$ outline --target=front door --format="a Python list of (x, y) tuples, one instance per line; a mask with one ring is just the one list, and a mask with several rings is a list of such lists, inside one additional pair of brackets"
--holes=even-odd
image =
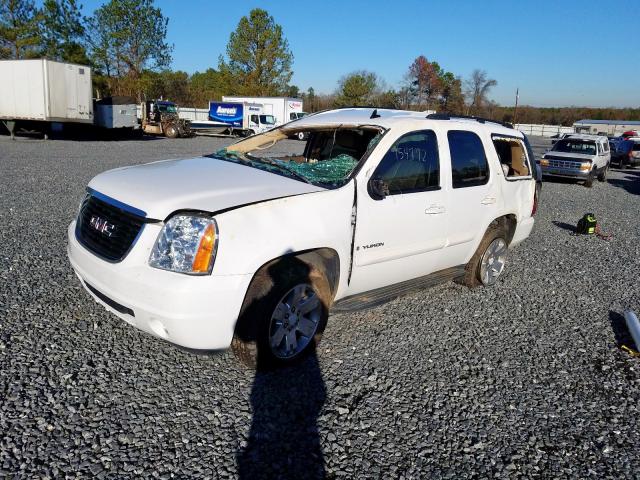
[[(439, 151), (436, 133), (431, 130), (421, 130), (402, 135), (389, 149), (367, 182), (361, 182), (358, 186), (353, 266), (349, 291), (354, 294), (426, 275), (433, 272), (437, 264), (437, 258), (446, 241), (446, 193), (441, 187)], [(370, 188), (372, 180), (389, 189), (384, 199)]]

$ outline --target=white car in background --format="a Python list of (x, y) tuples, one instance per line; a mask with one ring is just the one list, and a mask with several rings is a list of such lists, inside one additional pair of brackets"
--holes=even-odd
[[(206, 157), (172, 160), (110, 170), (91, 179), (77, 218), (69, 226), (68, 258), (83, 285), (97, 302), (130, 324), (160, 338), (194, 349), (220, 349), (230, 347), (247, 365), (270, 366), (291, 362), (313, 350), (325, 329), (330, 311), (347, 311), (374, 306), (408, 291), (456, 278), (469, 286), (492, 285), (503, 271), (508, 250), (528, 237), (533, 227), (537, 196), (534, 157), (523, 134), (507, 126), (481, 119), (428, 115), (412, 112), (355, 108), (312, 114), (268, 132), (241, 141)], [(282, 140), (301, 131), (309, 135), (302, 155), (282, 155)]]
[(583, 180), (586, 187), (592, 187), (593, 183), (596, 178), (603, 183), (606, 179), (611, 160), (611, 154), (609, 142), (607, 136), (580, 134), (572, 134), (555, 142), (551, 149), (544, 154), (539, 162), (543, 176), (555, 176)]

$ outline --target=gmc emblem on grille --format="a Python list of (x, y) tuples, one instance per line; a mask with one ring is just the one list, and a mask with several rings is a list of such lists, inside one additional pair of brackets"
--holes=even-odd
[(90, 226), (99, 232), (106, 236), (111, 237), (115, 230), (115, 225), (108, 222), (104, 219), (100, 217), (93, 215), (90, 220)]

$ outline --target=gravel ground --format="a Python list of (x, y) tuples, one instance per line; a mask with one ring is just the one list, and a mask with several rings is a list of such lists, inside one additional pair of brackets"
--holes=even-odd
[[(640, 310), (639, 269), (640, 171), (610, 172), (608, 184), (596, 183), (592, 189), (568, 182), (546, 182), (533, 236), (512, 252), (506, 273), (494, 288), (471, 290), (452, 282), (361, 313), (332, 315), (319, 354), (293, 368), (257, 376), (239, 366), (229, 352), (205, 355), (188, 352), (141, 333), (106, 312), (82, 290), (66, 259), (66, 227), (76, 213), (86, 183), (97, 173), (117, 166), (212, 152), (229, 141), (214, 138), (137, 140), (105, 142), (46, 141), (0, 138), (0, 477), (31, 478), (87, 477), (332, 478), (454, 478), (469, 477), (638, 478), (640, 360), (621, 351), (616, 343), (627, 340), (620, 314), (626, 306)], [(585, 211), (594, 211), (611, 240), (572, 235), (571, 227)]]

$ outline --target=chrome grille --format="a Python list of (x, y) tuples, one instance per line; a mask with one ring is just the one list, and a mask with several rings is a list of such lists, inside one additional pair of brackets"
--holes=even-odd
[(141, 231), (145, 222), (145, 218), (128, 212), (93, 195), (89, 195), (82, 204), (76, 226), (76, 237), (85, 247), (104, 259), (114, 262), (121, 261), (126, 256), (138, 235)]

